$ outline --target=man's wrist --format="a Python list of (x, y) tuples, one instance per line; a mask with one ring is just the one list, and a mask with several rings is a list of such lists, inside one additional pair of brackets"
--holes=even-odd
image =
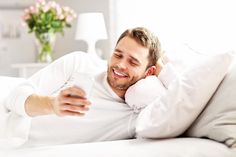
[(54, 102), (55, 104), (55, 97), (45, 96), (41, 96), (34, 94), (28, 97), (25, 102), (25, 110), (28, 115), (32, 117), (36, 116), (43, 115), (53, 114), (54, 113), (53, 106)]

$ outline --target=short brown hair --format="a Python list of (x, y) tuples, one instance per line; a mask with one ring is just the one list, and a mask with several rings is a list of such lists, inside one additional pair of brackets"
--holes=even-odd
[(157, 65), (156, 64), (158, 60), (162, 55), (161, 46), (158, 38), (151, 32), (147, 29), (143, 27), (135, 27), (137, 28), (129, 29), (128, 29), (122, 33), (118, 39), (117, 43), (115, 44), (118, 44), (120, 40), (126, 36), (130, 37), (133, 39), (134, 39), (143, 46), (149, 49), (149, 63), (147, 67), (149, 67), (155, 65)]

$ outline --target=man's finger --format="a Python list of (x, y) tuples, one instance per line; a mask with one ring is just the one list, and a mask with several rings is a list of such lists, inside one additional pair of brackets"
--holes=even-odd
[(74, 87), (70, 87), (65, 89), (61, 91), (61, 94), (64, 96), (68, 96), (72, 95), (80, 97), (85, 97), (86, 95), (86, 94), (81, 88), (73, 86)]
[(88, 107), (83, 105), (78, 105), (80, 106), (76, 105), (64, 104), (60, 106), (61, 111), (62, 110), (65, 110), (75, 112), (80, 112), (84, 113), (84, 112), (89, 110), (89, 108)]
[(86, 106), (91, 105), (91, 102), (86, 99), (82, 98), (70, 97), (65, 97), (61, 98), (61, 103), (64, 104), (80, 105), (85, 105)]
[(85, 115), (85, 113), (75, 112), (64, 110), (66, 111), (61, 111), (61, 116), (79, 116), (80, 117)]

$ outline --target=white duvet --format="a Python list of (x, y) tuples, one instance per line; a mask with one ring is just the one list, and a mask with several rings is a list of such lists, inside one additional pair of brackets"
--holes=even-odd
[(127, 140), (104, 142), (88, 143), (52, 146), (32, 148), (21, 148), (13, 150), (0, 150), (0, 157), (99, 157), (161, 157), (236, 157), (236, 150), (230, 149), (224, 145), (210, 140), (205, 139), (189, 138), (174, 138), (176, 139), (154, 140), (145, 140), (139, 139)]

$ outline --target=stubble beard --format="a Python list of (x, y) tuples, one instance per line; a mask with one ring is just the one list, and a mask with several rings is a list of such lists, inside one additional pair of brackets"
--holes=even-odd
[(133, 77), (131, 80), (127, 80), (127, 82), (123, 83), (117, 83), (118, 80), (115, 80), (117, 79), (112, 77), (113, 73), (113, 69), (117, 69), (119, 68), (112, 66), (114, 67), (110, 67), (110, 69), (108, 66), (107, 75), (107, 80), (109, 84), (112, 88), (116, 90), (123, 91), (123, 92), (127, 90), (130, 86), (134, 84), (136, 81), (135, 82)]

